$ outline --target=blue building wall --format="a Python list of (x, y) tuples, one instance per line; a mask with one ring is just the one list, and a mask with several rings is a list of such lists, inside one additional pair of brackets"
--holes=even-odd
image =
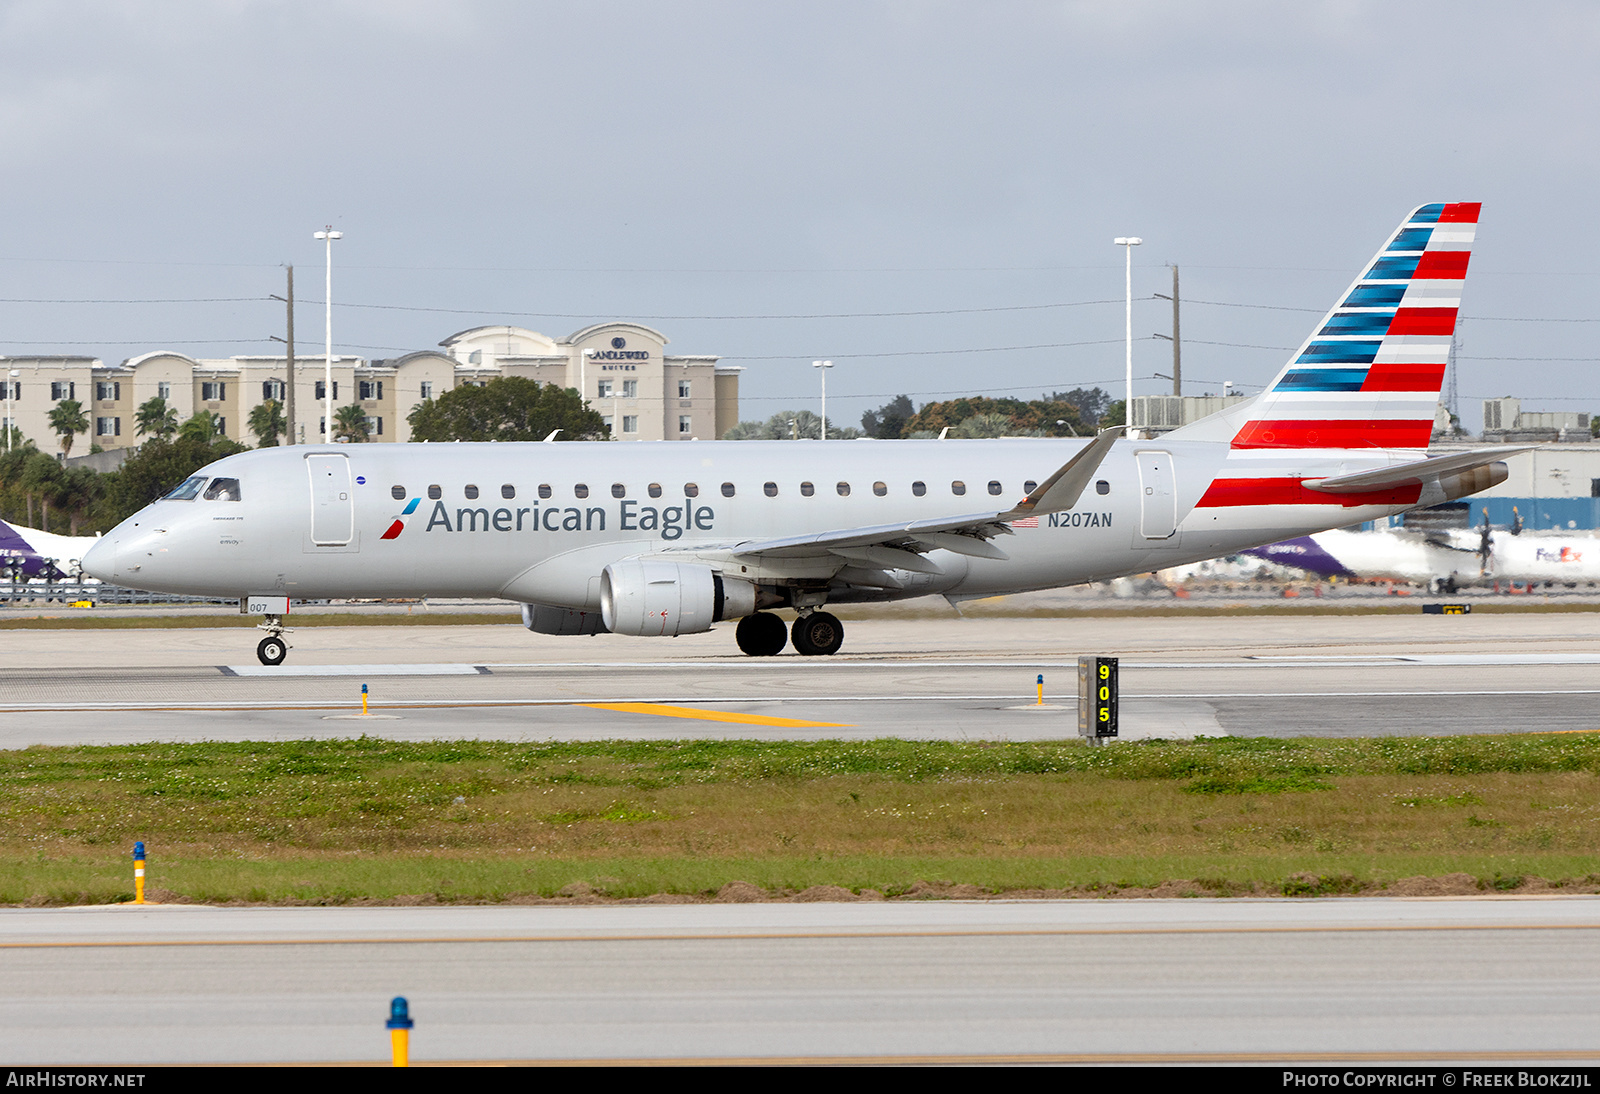
[[(1513, 506), (1520, 513), (1526, 529), (1541, 531), (1593, 531), (1600, 528), (1600, 497), (1470, 497), (1462, 500), (1470, 503), (1470, 523), (1473, 527), (1482, 523), (1484, 509), (1488, 510), (1491, 525), (1509, 526), (1514, 519)], [(1363, 530), (1399, 525), (1402, 519), (1397, 517), (1387, 521), (1367, 522), (1362, 525)]]

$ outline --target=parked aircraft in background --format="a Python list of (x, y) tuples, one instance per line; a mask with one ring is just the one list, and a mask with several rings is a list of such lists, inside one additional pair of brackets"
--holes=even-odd
[(1428, 584), (1435, 591), (1452, 592), (1462, 586), (1482, 586), (1500, 583), (1575, 583), (1600, 581), (1600, 537), (1590, 534), (1523, 532), (1519, 515), (1509, 528), (1491, 528), (1486, 511), (1479, 528), (1429, 531), (1397, 529), (1364, 532), (1338, 530), (1316, 533), (1240, 552), (1321, 576), (1389, 579)]
[[(292, 597), (494, 596), (521, 602), (528, 628), (544, 633), (677, 636), (737, 618), (737, 645), (750, 655), (777, 655), (790, 640), (802, 655), (836, 653), (844, 629), (826, 605), (940, 594), (956, 601), (1142, 573), (1466, 496), (1505, 480), (1504, 447), (1430, 458), (1426, 452), (1480, 206), (1439, 203), (1411, 212), (1262, 395), (1153, 440), (1122, 439), (1120, 426), (1087, 440), (417, 444), (278, 447), (238, 454), (212, 464), (105, 536), (83, 561), (87, 572), (109, 582), (162, 591), (237, 597), (266, 620), (257, 655), (270, 665), (285, 658), (283, 615)], [(797, 611), (790, 627), (771, 609)]]
[(69, 537), (0, 522), (0, 571), (8, 576), (14, 572), (20, 578), (45, 578), (54, 579), (77, 576), (81, 570), (81, 560), (100, 537)]

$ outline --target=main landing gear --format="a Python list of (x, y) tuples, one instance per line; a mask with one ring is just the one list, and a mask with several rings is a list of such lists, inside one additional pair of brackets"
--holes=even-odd
[(792, 626), (791, 638), (797, 652), (810, 656), (835, 654), (841, 647), (843, 639), (843, 625), (833, 614), (823, 611), (803, 612)]
[(287, 629), (282, 625), (282, 616), (268, 615), (265, 622), (256, 626), (261, 629), (265, 629), (269, 634), (259, 642), (257, 649), (258, 657), (262, 664), (270, 666), (279, 665), (285, 660), (289, 647), (283, 636)]
[(736, 639), (740, 650), (749, 656), (772, 656), (780, 654), (791, 637), (797, 653), (808, 656), (829, 655), (837, 652), (842, 646), (843, 626), (836, 616), (824, 611), (804, 609), (788, 633), (780, 617), (768, 612), (759, 612), (743, 617), (737, 626)]

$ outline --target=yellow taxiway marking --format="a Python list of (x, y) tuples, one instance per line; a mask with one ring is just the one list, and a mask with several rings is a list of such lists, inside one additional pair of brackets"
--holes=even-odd
[(588, 703), (578, 704), (586, 707), (623, 712), (732, 723), (792, 728), (820, 727), (835, 728), (849, 728), (850, 724), (791, 719), (755, 714), (742, 713), (642, 702), (632, 703)]

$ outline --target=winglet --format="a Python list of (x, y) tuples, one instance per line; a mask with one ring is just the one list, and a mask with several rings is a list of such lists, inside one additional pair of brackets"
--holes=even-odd
[(1125, 426), (1118, 425), (1099, 431), (1093, 441), (1082, 449), (1070, 460), (1035, 488), (1010, 511), (998, 519), (1009, 520), (1030, 515), (1056, 512), (1072, 508), (1115, 443), (1125, 433)]

